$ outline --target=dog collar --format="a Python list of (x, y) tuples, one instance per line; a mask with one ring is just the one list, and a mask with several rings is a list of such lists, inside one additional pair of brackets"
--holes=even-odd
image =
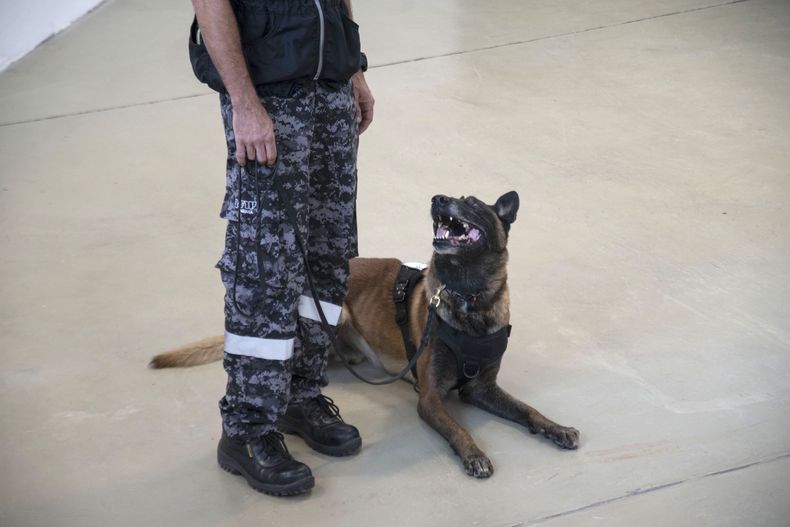
[(468, 304), (474, 305), (478, 301), (482, 295), (482, 293), (464, 294), (448, 289), (445, 287), (444, 291), (445, 291), (455, 298), (465, 302)]

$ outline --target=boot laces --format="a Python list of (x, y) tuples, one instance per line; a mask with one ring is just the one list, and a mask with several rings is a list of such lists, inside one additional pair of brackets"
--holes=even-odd
[(264, 450), (268, 454), (282, 453), (289, 454), (288, 448), (285, 443), (283, 433), (272, 431), (261, 436), (260, 440)]
[(305, 402), (305, 409), (308, 419), (315, 420), (319, 420), (325, 423), (337, 422), (338, 421), (343, 422), (339, 409), (332, 399), (320, 393), (318, 396)]

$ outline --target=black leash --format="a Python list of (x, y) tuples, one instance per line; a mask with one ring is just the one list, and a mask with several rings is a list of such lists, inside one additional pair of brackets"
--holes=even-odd
[[(280, 206), (285, 210), (289, 221), (294, 231), (294, 235), (303, 261), (310, 292), (318, 312), (323, 331), (329, 336), (331, 347), (351, 374), (363, 382), (373, 385), (386, 385), (402, 380), (413, 369), (428, 343), (436, 316), (436, 310), (441, 302), (440, 295), (444, 287), (440, 287), (431, 298), (429, 302), (426, 326), (416, 353), (411, 358), (403, 370), (393, 376), (380, 380), (372, 380), (365, 377), (354, 369), (347, 358), (340, 351), (336, 339), (336, 333), (328, 322), (321, 306), (311, 270), (309, 264), (307, 249), (300, 235), (296, 216), (296, 212), (290, 202), (286, 200), (277, 176), (279, 160), (273, 170), (271, 175)], [(256, 197), (257, 202), (256, 207), (256, 256), (258, 261), (259, 277), (263, 285), (262, 258), (260, 246), (260, 217), (261, 213), (257, 161), (252, 161), (253, 167), (252, 171), (244, 169), (249, 176), (251, 171), (255, 181)], [(234, 278), (233, 301), (236, 305), (236, 281), (238, 274), (238, 265), (240, 261), (238, 241), (241, 233), (237, 239), (236, 269)], [(239, 189), (239, 201), (238, 210), (241, 215), (241, 191), (242, 185), (240, 176)], [(251, 316), (240, 310), (244, 316)], [(241, 225), (241, 216), (238, 223)]]
[[(237, 285), (240, 268), (241, 257), (242, 219), (243, 171), (250, 175), (250, 173), (244, 166), (240, 166), (240, 171), (238, 181), (238, 187), (239, 193), (237, 207), (238, 233), (236, 233), (236, 253), (234, 275), (233, 280), (232, 301), (236, 310), (244, 316), (250, 318), (254, 317), (254, 309), (249, 313), (242, 310), (237, 301)], [(255, 165), (252, 174), (255, 185), (255, 248), (259, 279), (261, 286), (261, 291), (265, 290), (265, 282), (263, 268), (263, 260), (260, 241), (261, 205), (261, 198), (259, 182), (257, 174), (257, 161), (254, 161)], [(275, 178), (279, 164), (274, 167), (270, 177)], [(254, 305), (252, 298), (250, 304)]]

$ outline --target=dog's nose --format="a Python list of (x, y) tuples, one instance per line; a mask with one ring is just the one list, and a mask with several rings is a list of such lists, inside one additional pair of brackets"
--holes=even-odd
[(437, 205), (445, 205), (450, 202), (450, 198), (444, 195), (437, 195), (432, 198), (432, 204)]

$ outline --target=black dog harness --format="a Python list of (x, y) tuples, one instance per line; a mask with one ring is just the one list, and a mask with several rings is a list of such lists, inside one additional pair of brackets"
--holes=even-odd
[(458, 373), (458, 383), (456, 387), (461, 386), (478, 375), (482, 369), (499, 361), (506, 350), (512, 327), (509, 325), (492, 334), (480, 336), (472, 336), (460, 330), (453, 328), (439, 317), (438, 334), (439, 338), (447, 347), (451, 349), (456, 358)]
[[(509, 325), (490, 335), (472, 336), (460, 330), (454, 328), (438, 317), (438, 327), (437, 334), (440, 340), (452, 351), (456, 359), (457, 367), (457, 381), (456, 388), (460, 387), (470, 380), (475, 378), (486, 367), (500, 360), (506, 349), (511, 331), (511, 326)], [(402, 265), (396, 278), (393, 290), (393, 300), (395, 304), (396, 320), (401, 332), (408, 359), (412, 358), (416, 352), (409, 333), (409, 298), (415, 287), (424, 277), (422, 271)], [(416, 364), (412, 371), (415, 379), (417, 379)]]
[[(402, 337), (406, 351), (409, 362), (417, 351), (409, 334), (409, 304), (408, 300), (417, 284), (424, 278), (422, 271), (402, 264), (395, 280), (393, 291), (393, 300), (395, 304), (395, 319), (401, 331)], [(416, 363), (412, 370), (415, 381), (417, 378)]]

